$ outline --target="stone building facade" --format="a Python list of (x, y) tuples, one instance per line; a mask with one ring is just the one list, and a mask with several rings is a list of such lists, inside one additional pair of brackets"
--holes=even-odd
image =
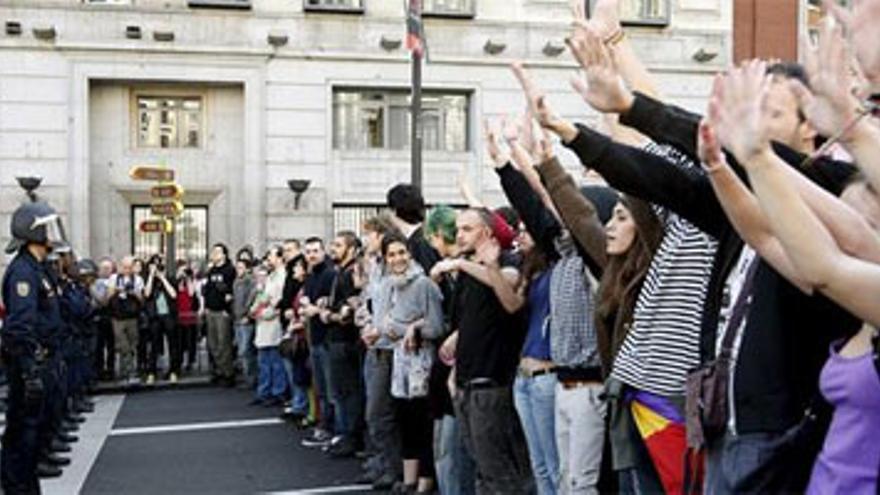
[[(132, 166), (161, 163), (176, 169), (179, 183), (186, 189), (181, 256), (198, 257), (212, 241), (260, 247), (283, 238), (330, 234), (336, 228), (353, 226), (363, 212), (382, 202), (388, 186), (409, 179), (407, 92), (410, 82), (410, 56), (401, 43), (405, 36), (403, 0), (2, 0), (0, 12), (0, 132), (0, 243), (7, 241), (9, 215), (24, 197), (14, 178), (37, 174), (45, 179), (39, 191), (63, 213), (74, 248), (83, 255), (116, 257), (134, 250), (145, 253), (159, 244), (153, 234), (137, 234), (138, 220), (148, 217), (149, 184), (133, 181), (127, 173)], [(495, 174), (485, 165), (481, 122), (525, 106), (507, 64), (519, 58), (531, 65), (554, 106), (571, 118), (595, 120), (567, 82), (576, 69), (569, 55), (561, 50), (569, 19), (567, 0), (426, 0), (427, 9), (442, 14), (425, 18), (430, 59), (424, 67), (425, 107), (424, 191), (429, 203), (460, 203), (456, 180), (463, 167), (487, 204), (500, 204), (502, 197)], [(627, 30), (639, 54), (655, 76), (663, 96), (686, 107), (702, 109), (713, 74), (732, 60), (733, 8), (728, 0), (623, 0), (638, 25)], [(311, 181), (297, 209), (288, 182), (292, 178)]]

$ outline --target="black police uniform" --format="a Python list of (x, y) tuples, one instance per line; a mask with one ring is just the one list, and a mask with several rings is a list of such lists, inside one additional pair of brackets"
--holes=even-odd
[(0, 480), (5, 493), (39, 493), (39, 484), (36, 473), (41, 434), (41, 419), (45, 417), (47, 405), (45, 385), (50, 379), (54, 336), (62, 324), (56, 288), (44, 265), (29, 252), (26, 247), (22, 247), (7, 269), (2, 285), (2, 295), (7, 314), (2, 333), (4, 358), (7, 366), (9, 381), (9, 395), (5, 429), (0, 456)]
[(45, 376), (49, 379), (44, 383), (47, 403), (41, 423), (41, 440), (40, 444), (41, 452), (40, 460), (46, 460), (51, 454), (51, 448), (53, 439), (61, 434), (61, 427), (67, 412), (69, 361), (73, 340), (71, 326), (71, 318), (62, 291), (62, 282), (55, 265), (51, 263), (46, 263), (47, 276), (56, 289), (60, 318), (59, 324), (52, 336), (49, 344), (53, 351), (50, 358), (51, 372)]

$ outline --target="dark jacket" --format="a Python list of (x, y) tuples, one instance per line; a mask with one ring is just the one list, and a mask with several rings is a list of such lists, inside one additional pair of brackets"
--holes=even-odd
[[(806, 408), (818, 396), (818, 377), (832, 341), (856, 331), (861, 323), (821, 295), (804, 295), (762, 260), (757, 271), (752, 290), (753, 302), (749, 309), (734, 380), (736, 421), (739, 433), (762, 432), (782, 432), (797, 422)], [(671, 209), (717, 239), (719, 244), (703, 312), (701, 355), (704, 362), (713, 357), (725, 283), (742, 250), (743, 243), (724, 213), (708, 179), (701, 171), (683, 168), (663, 158), (633, 147), (615, 143), (606, 137), (581, 126), (579, 136), (567, 145), (578, 154), (584, 166), (596, 169), (614, 188)], [(622, 123), (633, 127), (659, 143), (672, 145), (692, 158), (697, 156), (695, 148), (698, 116), (638, 94), (632, 110), (622, 117)], [(843, 183), (840, 171), (845, 165), (821, 158), (809, 169), (800, 172), (835, 195), (841, 192)], [(804, 156), (778, 144), (773, 144), (781, 157), (790, 164), (800, 164)], [(742, 168), (730, 157), (731, 164), (742, 174)]]
[(425, 273), (429, 273), (435, 264), (440, 261), (440, 257), (425, 237), (423, 227), (419, 226), (407, 239), (407, 247), (413, 259), (422, 266)]
[[(329, 298), (333, 284), (336, 275), (336, 271), (333, 265), (329, 260), (325, 260), (313, 268), (306, 278), (303, 290), (304, 296), (309, 298), (312, 304), (317, 304), (321, 298)], [(322, 322), (319, 316), (314, 316), (309, 321), (309, 329), (311, 337), (311, 345), (317, 345), (323, 344), (328, 330), (328, 326)]]
[(341, 322), (332, 324), (328, 329), (327, 340), (334, 342), (353, 342), (359, 340), (359, 332), (354, 323), (353, 317), (355, 308), (349, 304), (349, 298), (360, 294), (360, 289), (355, 287), (354, 278), (354, 267), (357, 260), (352, 260), (348, 264), (337, 267), (335, 276), (328, 300), (328, 306), (332, 313), (345, 316)]
[(6, 269), (2, 285), (2, 297), (6, 312), (2, 333), (4, 348), (18, 355), (31, 357), (38, 346), (51, 346), (62, 325), (62, 319), (57, 287), (50, 276), (46, 266), (31, 255), (26, 249), (22, 248)]
[(293, 307), (294, 300), (304, 284), (294, 277), (295, 270), (294, 269), (295, 265), (303, 259), (304, 255), (299, 255), (286, 264), (286, 275), (282, 297), (279, 302), (277, 308), (280, 312), (280, 316), (283, 328), (287, 328), (289, 322), (284, 315), (284, 311)]

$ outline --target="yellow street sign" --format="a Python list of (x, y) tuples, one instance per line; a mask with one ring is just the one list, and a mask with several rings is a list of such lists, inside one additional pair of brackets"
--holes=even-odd
[(183, 210), (183, 204), (179, 201), (171, 201), (167, 202), (155, 203), (151, 205), (151, 213), (155, 215), (168, 216), (178, 216)]
[(129, 174), (132, 179), (136, 180), (169, 182), (173, 181), (175, 177), (175, 173), (173, 169), (165, 168), (157, 166), (135, 166), (130, 170)]
[(172, 183), (170, 184), (165, 184), (154, 186), (150, 190), (152, 199), (171, 199), (178, 200), (184, 195), (184, 190), (178, 183)]

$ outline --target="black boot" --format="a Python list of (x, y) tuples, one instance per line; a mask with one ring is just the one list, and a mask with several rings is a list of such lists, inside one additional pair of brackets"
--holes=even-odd
[(72, 451), (72, 449), (68, 443), (56, 437), (52, 441), (50, 447), (50, 451), (56, 453), (67, 453)]
[(83, 423), (87, 420), (83, 416), (71, 413), (69, 413), (64, 419), (67, 421), (74, 423)]
[(73, 435), (69, 433), (63, 432), (59, 432), (56, 436), (56, 438), (66, 443), (73, 443), (78, 441), (80, 439), (75, 435)]
[(75, 404), (73, 410), (77, 413), (89, 413), (94, 412), (94, 404), (84, 399), (79, 399)]
[(70, 458), (64, 457), (54, 453), (50, 453), (43, 458), (43, 462), (53, 466), (68, 466), (71, 462)]
[(39, 478), (54, 478), (62, 476), (62, 471), (59, 467), (51, 465), (43, 461), (40, 461), (37, 466), (36, 473)]

